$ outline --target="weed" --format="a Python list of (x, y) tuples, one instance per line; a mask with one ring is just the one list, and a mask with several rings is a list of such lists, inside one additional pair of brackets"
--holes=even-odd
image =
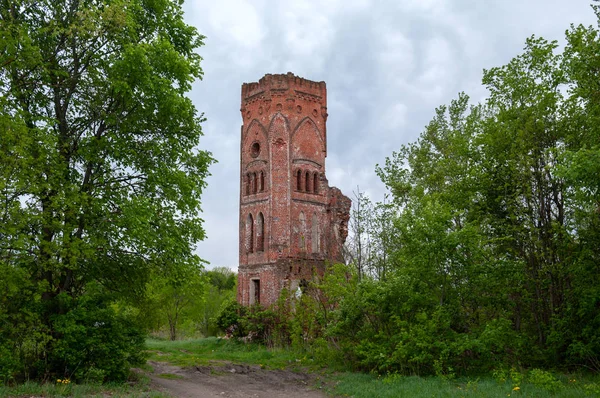
[(534, 369), (529, 372), (528, 377), (528, 381), (537, 387), (551, 392), (556, 392), (562, 387), (562, 383), (557, 379), (549, 372), (538, 369)]

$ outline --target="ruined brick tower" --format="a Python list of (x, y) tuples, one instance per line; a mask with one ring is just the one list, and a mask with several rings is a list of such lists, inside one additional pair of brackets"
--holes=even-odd
[(284, 287), (296, 291), (314, 277), (322, 276), (327, 262), (341, 261), (341, 247), (346, 238), (351, 201), (336, 188), (329, 186), (325, 175), (327, 102), (325, 82), (314, 82), (290, 74), (266, 75), (257, 83), (243, 83), (241, 95), (241, 110), (243, 121), (241, 133), (239, 251), (238, 302), (244, 305), (258, 303), (269, 305), (275, 302)]

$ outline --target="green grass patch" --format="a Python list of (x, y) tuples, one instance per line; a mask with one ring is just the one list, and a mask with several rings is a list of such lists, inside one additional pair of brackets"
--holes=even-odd
[(137, 381), (123, 384), (106, 384), (102, 385), (98, 384), (52, 383), (45, 383), (27, 382), (13, 386), (0, 386), (0, 397), (72, 397), (76, 398), (83, 397), (89, 398), (93, 397), (104, 398), (108, 396), (112, 397), (147, 398), (167, 398), (171, 396), (152, 390), (148, 378), (144, 376), (135, 376)]
[(310, 358), (287, 349), (270, 349), (258, 344), (246, 344), (235, 341), (212, 337), (200, 339), (175, 341), (169, 341), (150, 339), (146, 341), (149, 356), (149, 360), (169, 363), (173, 365), (185, 367), (203, 365), (218, 365), (218, 362), (230, 362), (260, 365), (267, 368), (278, 369), (293, 367), (315, 367), (314, 362)]
[(344, 373), (333, 376), (336, 382), (330, 393), (340, 396), (359, 398), (370, 398), (376, 396), (380, 398), (407, 397), (501, 397), (555, 397), (559, 398), (598, 397), (600, 391), (594, 391), (597, 385), (590, 379), (581, 381), (571, 378), (567, 384), (561, 383), (560, 387), (549, 391), (545, 386), (524, 382), (517, 386), (508, 381), (498, 382), (491, 378), (464, 379), (446, 380), (436, 377), (399, 376), (401, 375), (381, 376), (352, 373)]
[(164, 379), (184, 379), (184, 377), (180, 375), (169, 373), (162, 373), (157, 376)]

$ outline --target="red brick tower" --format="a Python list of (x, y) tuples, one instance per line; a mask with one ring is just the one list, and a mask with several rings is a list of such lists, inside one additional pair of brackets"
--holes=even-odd
[(257, 303), (269, 305), (275, 302), (283, 288), (295, 290), (305, 282), (323, 274), (326, 262), (341, 261), (341, 248), (346, 237), (351, 201), (336, 188), (329, 187), (325, 174), (327, 101), (325, 83), (306, 80), (289, 73), (284, 75), (266, 75), (257, 83), (243, 83), (241, 95), (241, 110), (243, 121), (241, 132), (239, 254), (238, 302), (245, 305)]

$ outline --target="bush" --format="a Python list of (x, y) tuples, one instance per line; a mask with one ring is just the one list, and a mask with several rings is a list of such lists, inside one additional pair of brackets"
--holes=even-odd
[(549, 372), (538, 369), (532, 369), (529, 373), (527, 378), (529, 382), (539, 388), (546, 390), (550, 392), (555, 392), (559, 390), (562, 386), (561, 382), (557, 379)]
[(19, 367), (19, 361), (13, 354), (9, 347), (6, 343), (0, 343), (0, 386), (5, 384), (13, 378)]
[(232, 337), (243, 337), (247, 335), (247, 331), (243, 319), (247, 312), (247, 308), (238, 303), (235, 299), (234, 299), (224, 302), (216, 318), (216, 325), (222, 330)]
[[(63, 315), (54, 315), (53, 324), (57, 338), (50, 342), (49, 358), (50, 372), (54, 374), (55, 378), (66, 378), (78, 381), (103, 382), (108, 381), (125, 381), (129, 374), (130, 367), (144, 363), (145, 359), (143, 354), (145, 335), (141, 329), (127, 316), (119, 313), (112, 307), (107, 297), (92, 295), (84, 295), (77, 301), (70, 302), (71, 309)], [(63, 301), (70, 301), (67, 297)]]

